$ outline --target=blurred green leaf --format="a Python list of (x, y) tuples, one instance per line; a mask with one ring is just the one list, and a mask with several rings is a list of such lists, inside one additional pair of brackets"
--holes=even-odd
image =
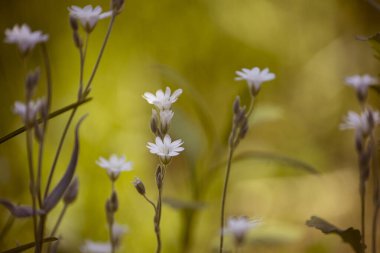
[(164, 198), (162, 202), (170, 206), (175, 209), (186, 210), (197, 210), (205, 208), (205, 204), (200, 202), (196, 202), (184, 201), (176, 199), (170, 198)]

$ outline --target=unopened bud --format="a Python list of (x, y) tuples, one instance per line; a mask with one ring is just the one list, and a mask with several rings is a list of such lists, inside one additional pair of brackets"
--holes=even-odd
[(156, 109), (155, 111), (153, 108), (152, 113), (150, 124), (151, 129), (152, 133), (156, 135), (158, 131), (158, 115), (156, 111)]
[(115, 14), (117, 14), (121, 13), (122, 10), (124, 5), (124, 0), (112, 0), (111, 5), (111, 7)]
[(239, 134), (239, 138), (242, 139), (243, 139), (248, 131), (249, 127), (248, 125), (248, 121), (246, 117), (245, 117), (242, 123)]
[(156, 171), (156, 184), (158, 188), (159, 189), (163, 188), (162, 187), (164, 175), (163, 167), (162, 169), (161, 165), (158, 165)]
[(240, 109), (240, 98), (241, 97), (237, 96), (234, 101), (233, 104), (233, 111), (235, 115), (239, 113)]
[(140, 179), (136, 177), (134, 181), (133, 180), (133, 184), (139, 194), (144, 195), (145, 195), (146, 191), (145, 192), (145, 187), (143, 183)]
[(240, 125), (242, 121), (243, 121), (245, 117), (246, 107), (244, 106), (242, 107), (240, 107), (238, 113), (236, 114), (234, 114), (234, 122), (236, 125)]
[(78, 29), (78, 22), (76, 18), (72, 16), (70, 16), (70, 25), (73, 31), (76, 32)]
[(25, 83), (25, 86), (27, 97), (30, 98), (32, 97), (39, 80), (40, 74), (40, 70), (41, 69), (37, 68), (35, 70), (28, 73)]
[(79, 35), (77, 31), (74, 31), (73, 33), (73, 37), (74, 43), (77, 48), (82, 48), (83, 44), (82, 40)]
[(44, 99), (41, 99), (39, 111), (42, 119), (45, 120), (47, 120), (49, 115), (49, 110), (46, 98), (42, 98)]
[(115, 213), (118, 209), (118, 200), (117, 193), (114, 191), (113, 191), (110, 199), (107, 200), (106, 205), (106, 209), (107, 213)]
[(63, 200), (66, 205), (73, 203), (77, 197), (78, 193), (79, 186), (79, 182), (78, 178), (74, 178), (72, 182), (70, 184), (63, 197)]

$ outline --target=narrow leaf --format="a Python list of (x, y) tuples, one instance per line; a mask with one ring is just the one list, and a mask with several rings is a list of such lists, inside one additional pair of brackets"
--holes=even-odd
[(312, 174), (318, 174), (319, 172), (312, 166), (306, 163), (293, 158), (288, 157), (268, 152), (258, 151), (246, 151), (248, 152), (243, 152), (235, 156), (234, 160), (236, 161), (250, 159), (250, 158), (254, 159), (258, 159), (269, 160), (275, 162), (284, 164), (296, 169), (300, 169)]
[[(35, 246), (35, 242), (31, 242), (11, 249), (1, 252), (2, 253), (15, 253), (22, 252), (29, 249), (33, 248)], [(43, 243), (53, 242), (54, 241), (59, 240), (55, 237), (48, 237), (43, 239)]]
[(317, 229), (326, 234), (336, 234), (340, 236), (344, 242), (350, 244), (356, 253), (364, 253), (364, 248), (362, 244), (361, 243), (361, 236), (360, 231), (351, 227), (347, 229), (344, 230), (340, 229), (324, 220), (318, 217), (314, 216), (313, 216), (309, 219), (311, 220), (306, 221), (306, 225), (310, 227), (313, 227)]
[[(0, 204), (2, 205), (9, 210), (12, 215), (16, 218), (22, 218), (29, 217), (33, 216), (33, 208), (29, 206), (19, 205), (21, 206), (16, 205), (9, 201), (5, 199), (0, 199)], [(44, 212), (40, 210), (36, 210), (36, 213), (39, 215), (44, 214)]]
[(47, 213), (48, 212), (59, 202), (70, 183), (71, 182), (75, 172), (78, 160), (79, 148), (79, 129), (80, 125), (83, 121), (86, 116), (85, 114), (79, 121), (76, 126), (75, 133), (75, 139), (74, 148), (72, 153), (70, 162), (67, 168), (65, 173), (59, 182), (53, 190), (47, 197), (44, 202), (44, 209)]

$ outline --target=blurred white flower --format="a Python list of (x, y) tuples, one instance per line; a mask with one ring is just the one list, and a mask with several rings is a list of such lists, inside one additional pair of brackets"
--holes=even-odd
[(262, 83), (268, 81), (272, 80), (276, 77), (274, 73), (270, 73), (268, 68), (266, 68), (261, 71), (258, 67), (255, 67), (251, 69), (244, 68), (240, 71), (236, 71), (236, 75), (239, 76), (234, 79), (238, 81), (241, 80), (246, 80), (250, 88), (254, 87), (257, 92), (260, 88)]
[(224, 228), (222, 232), (224, 234), (231, 234), (235, 237), (235, 242), (239, 244), (243, 242), (245, 236), (248, 231), (258, 226), (261, 222), (258, 220), (249, 220), (248, 217), (243, 216), (241, 217), (230, 217), (227, 222), (227, 227)]
[(81, 246), (80, 251), (83, 253), (110, 253), (111, 251), (111, 247), (109, 242), (95, 242), (90, 240), (86, 240), (85, 244)]
[(42, 42), (46, 42), (48, 39), (48, 35), (44, 34), (40, 31), (38, 31), (32, 32), (30, 28), (27, 24), (24, 24), (20, 26), (16, 25), (11, 29), (6, 29), (5, 32), (5, 43), (16, 44), (17, 44), (19, 49), (22, 54), (25, 54), (35, 47), (35, 45)]
[(378, 111), (371, 111), (367, 110), (360, 114), (352, 111), (349, 111), (347, 115), (345, 117), (342, 124), (340, 125), (340, 129), (344, 130), (349, 129), (354, 129), (360, 134), (364, 136), (368, 135), (372, 129), (372, 127), (380, 124), (380, 115)]
[(131, 171), (132, 169), (132, 163), (130, 162), (126, 162), (126, 160), (125, 156), (120, 156), (119, 158), (116, 154), (112, 154), (108, 160), (102, 157), (99, 157), (99, 158), (96, 162), (99, 166), (107, 170), (107, 173), (111, 179), (113, 181), (117, 179), (119, 175), (122, 171)]
[(365, 89), (367, 89), (369, 86), (378, 84), (378, 80), (374, 77), (371, 76), (367, 74), (363, 74), (365, 75), (357, 75), (351, 76), (346, 78), (345, 81), (348, 86), (351, 86), (358, 90)]
[(171, 138), (169, 135), (165, 135), (163, 141), (160, 137), (156, 137), (155, 142), (156, 143), (152, 143), (148, 142), (147, 148), (148, 147), (151, 153), (156, 154), (161, 158), (164, 163), (166, 163), (170, 161), (171, 157), (179, 155), (180, 152), (184, 150), (184, 148), (180, 146), (184, 143), (181, 139), (176, 140), (172, 142)]
[(68, 8), (69, 12), (70, 12), (70, 16), (80, 21), (84, 29), (89, 33), (91, 32), (99, 20), (102, 19), (109, 17), (112, 15), (112, 11), (110, 11), (102, 13), (102, 9), (99, 5), (94, 8), (93, 9), (92, 5), (88, 5), (82, 8), (81, 8), (77, 6), (72, 6)]
[(178, 97), (182, 94), (182, 89), (178, 89), (171, 94), (171, 89), (168, 87), (166, 87), (165, 94), (161, 89), (157, 91), (155, 95), (149, 92), (145, 92), (143, 96), (144, 100), (145, 98), (149, 104), (153, 104), (154, 105), (160, 110), (166, 110), (170, 109), (172, 104), (177, 101)]
[(120, 224), (114, 223), (112, 227), (113, 239), (114, 242), (116, 242), (117, 246), (120, 242), (121, 238), (124, 234), (128, 232), (128, 227), (126, 225), (122, 225)]
[(38, 112), (40, 111), (41, 107), (43, 104), (42, 99), (39, 99), (35, 101), (29, 101), (29, 106), (28, 116), (26, 115), (27, 113), (27, 108), (26, 104), (18, 101), (16, 101), (13, 108), (13, 112), (21, 117), (24, 122), (25, 123), (29, 123), (33, 121), (36, 117)]

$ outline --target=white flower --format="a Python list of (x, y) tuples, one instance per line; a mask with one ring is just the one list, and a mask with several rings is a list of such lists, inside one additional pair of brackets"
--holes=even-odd
[(112, 231), (114, 243), (115, 241), (117, 245), (120, 243), (121, 238), (124, 234), (128, 232), (128, 227), (126, 225), (122, 225), (115, 223), (114, 223), (112, 227)]
[(46, 42), (48, 39), (48, 35), (43, 34), (41, 31), (38, 31), (32, 32), (29, 26), (25, 24), (21, 26), (16, 25), (11, 29), (6, 29), (5, 32), (5, 43), (16, 44), (17, 44), (19, 49), (22, 54), (25, 54), (35, 47), (36, 43)]
[(254, 87), (257, 92), (260, 88), (262, 83), (268, 81), (275, 79), (275, 74), (271, 73), (270, 73), (268, 68), (266, 68), (261, 71), (258, 67), (255, 67), (251, 69), (244, 68), (240, 71), (236, 71), (237, 77), (234, 79), (238, 81), (241, 80), (246, 80), (250, 88)]
[[(86, 240), (85, 244), (81, 246), (80, 251), (83, 253), (111, 253), (111, 249), (110, 242), (95, 242), (90, 240)], [(114, 223), (112, 227), (113, 240), (115, 243), (117, 249), (120, 245), (121, 241), (121, 237), (127, 232), (128, 232), (128, 228), (127, 226)]]
[(107, 170), (107, 173), (111, 179), (113, 181), (117, 179), (121, 171), (131, 171), (132, 169), (132, 163), (130, 162), (126, 162), (125, 156), (120, 156), (119, 158), (116, 154), (112, 154), (108, 160), (102, 157), (99, 157), (99, 158), (96, 162), (99, 166)]
[(231, 234), (235, 237), (235, 242), (239, 244), (242, 243), (246, 234), (249, 230), (254, 228), (258, 226), (261, 222), (258, 220), (249, 220), (248, 217), (242, 216), (244, 217), (230, 217), (227, 222), (227, 227), (224, 228), (222, 232), (224, 234)]
[(147, 148), (148, 147), (151, 153), (156, 154), (162, 159), (164, 163), (166, 163), (170, 161), (171, 157), (179, 155), (180, 152), (184, 150), (184, 148), (180, 146), (184, 143), (181, 139), (176, 140), (172, 142), (171, 138), (169, 135), (165, 135), (163, 141), (160, 137), (156, 137), (155, 142), (156, 143), (152, 143), (148, 142)]
[(375, 78), (367, 74), (361, 76), (360, 75), (356, 75), (348, 77), (345, 80), (346, 84), (353, 87), (358, 90), (362, 90), (362, 89), (366, 90), (369, 86), (378, 84), (378, 80)]
[(69, 12), (70, 12), (70, 16), (80, 21), (84, 29), (89, 33), (91, 32), (99, 20), (102, 19), (109, 17), (112, 15), (112, 11), (110, 11), (102, 13), (102, 9), (99, 5), (94, 8), (90, 5), (88, 5), (83, 8), (81, 8), (77, 6), (72, 6), (68, 8)]
[(80, 251), (83, 253), (111, 253), (111, 247), (109, 242), (95, 242), (90, 240), (86, 240), (85, 244), (81, 246)]
[[(365, 136), (369, 135), (371, 130), (372, 130), (372, 127), (380, 124), (380, 115), (378, 111), (371, 111), (367, 110), (360, 114), (355, 113), (357, 112), (349, 111), (348, 113), (344, 119), (344, 122), (340, 125), (340, 129), (344, 130), (349, 129), (354, 129), (361, 135)], [(373, 121), (373, 126), (371, 123), (372, 119)]]
[(168, 87), (166, 87), (165, 94), (161, 89), (157, 91), (155, 95), (149, 92), (145, 92), (143, 96), (144, 100), (145, 98), (149, 104), (153, 104), (154, 105), (160, 110), (166, 110), (170, 109), (172, 104), (176, 101), (181, 94), (182, 93), (182, 89), (178, 89), (171, 94), (171, 89)]
[(43, 104), (42, 99), (39, 99), (35, 101), (29, 101), (29, 106), (28, 116), (26, 115), (27, 113), (27, 108), (26, 104), (18, 101), (16, 101), (14, 105), (13, 112), (18, 115), (23, 119), (24, 123), (29, 123), (33, 121), (36, 117), (38, 112), (40, 111), (41, 107)]

